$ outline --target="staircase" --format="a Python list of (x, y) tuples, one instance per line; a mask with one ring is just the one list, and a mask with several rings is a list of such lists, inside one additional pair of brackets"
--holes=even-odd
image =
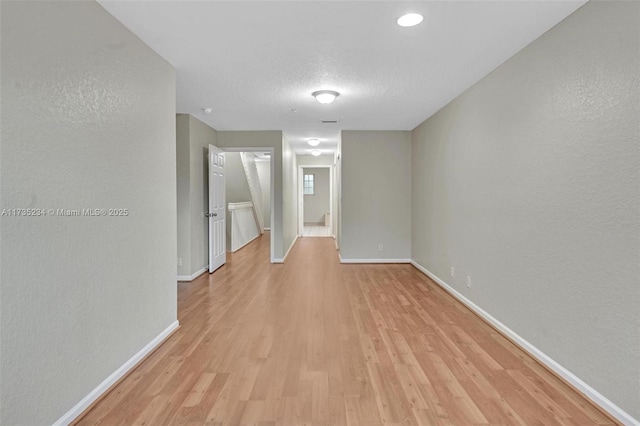
[(250, 191), (253, 207), (254, 215), (260, 234), (264, 233), (264, 219), (262, 208), (263, 197), (257, 169), (255, 162), (255, 156), (251, 153), (242, 152), (240, 155)]

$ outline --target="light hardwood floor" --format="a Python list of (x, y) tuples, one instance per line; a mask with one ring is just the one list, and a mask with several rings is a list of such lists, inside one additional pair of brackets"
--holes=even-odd
[(128, 425), (258, 424), (263, 425), (468, 425), (472, 424), (511, 425), (525, 424), (564, 425), (612, 424), (611, 420), (410, 265), (340, 265), (332, 239), (312, 238), (298, 240), (285, 265), (269, 265), (269, 240), (267, 234), (230, 256), (227, 264), (212, 275), (206, 274), (191, 283), (178, 284), (180, 329), (80, 420), (79, 424)]

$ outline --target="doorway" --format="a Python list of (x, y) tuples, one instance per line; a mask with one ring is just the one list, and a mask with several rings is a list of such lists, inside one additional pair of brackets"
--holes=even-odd
[(332, 237), (335, 235), (334, 228), (335, 219), (332, 214), (333, 210), (333, 166), (329, 165), (305, 165), (298, 168), (299, 175), (298, 196), (298, 204), (299, 208), (298, 215), (298, 234), (302, 237)]
[[(269, 238), (270, 262), (275, 264), (274, 253), (274, 239), (271, 235), (271, 231), (274, 227), (274, 217), (272, 213), (274, 206), (274, 183), (275, 173), (273, 157), (274, 153), (274, 147), (220, 147), (224, 154), (225, 178), (224, 201), (224, 220), (225, 248), (226, 253), (240, 251), (244, 245), (249, 244), (254, 238), (245, 234), (244, 230), (250, 227), (256, 231), (255, 237)], [(249, 191), (250, 179), (253, 183), (253, 187)], [(246, 190), (237, 186), (242, 183)], [(232, 233), (235, 238), (231, 244)]]

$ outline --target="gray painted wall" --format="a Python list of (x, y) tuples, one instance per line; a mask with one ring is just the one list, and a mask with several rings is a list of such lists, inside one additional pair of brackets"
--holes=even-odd
[(208, 148), (209, 144), (217, 146), (217, 131), (194, 117), (189, 115), (190, 127), (190, 165), (191, 185), (190, 189), (191, 223), (191, 275), (208, 266), (208, 219), (205, 215), (208, 211)]
[(271, 198), (271, 184), (270, 180), (271, 174), (271, 161), (257, 160), (256, 165), (258, 171), (259, 179), (262, 190), (263, 200), (262, 198), (263, 218), (265, 228), (270, 228), (271, 224)]
[(94, 2), (48, 2), (1, 2), (1, 133), (1, 207), (46, 209), (121, 208), (130, 210), (127, 217), (1, 217), (0, 302), (1, 322), (0, 425), (52, 424), (176, 320), (176, 164), (175, 77), (173, 68)]
[(208, 145), (217, 145), (217, 131), (194, 117), (187, 114), (177, 114), (176, 119), (177, 189), (178, 211), (178, 252), (177, 257), (182, 259), (182, 265), (178, 265), (178, 275), (190, 276), (208, 266), (208, 220), (205, 215), (208, 210)]
[(251, 195), (242, 163), (240, 152), (225, 152), (225, 185), (226, 203), (252, 202)]
[[(640, 250), (640, 92), (639, 85), (640, 57), (639, 2), (589, 2), (413, 131), (412, 258), (635, 417), (640, 420), (640, 267), (638, 262)], [(470, 290), (463, 283), (468, 274), (473, 279)], [(455, 279), (450, 276), (450, 266), (456, 267)]]
[(297, 238), (298, 222), (298, 208), (297, 204), (298, 196), (297, 189), (298, 187), (296, 154), (290, 146), (284, 135), (282, 135), (282, 157), (283, 165), (282, 169), (283, 195), (283, 222), (284, 226), (283, 241), (283, 255), (285, 255)]
[(320, 224), (324, 227), (325, 217), (325, 213), (330, 213), (330, 168), (308, 168), (303, 168), (304, 174), (314, 174), (315, 193), (312, 195), (304, 195), (304, 224)]
[(192, 274), (191, 267), (191, 220), (190, 189), (191, 185), (190, 160), (189, 115), (185, 114), (176, 114), (176, 158), (177, 192), (177, 258), (181, 260), (181, 265), (178, 261), (177, 271), (179, 276), (189, 276)]
[(296, 158), (297, 164), (300, 166), (326, 165), (334, 165), (334, 155), (323, 155), (319, 156), (305, 155), (297, 155)]
[[(401, 259), (406, 260), (411, 258), (411, 133), (407, 131), (343, 131), (341, 138), (342, 164), (341, 168), (342, 190), (341, 234), (340, 249), (342, 259)], [(383, 244), (383, 251), (378, 250), (378, 244)]]
[(334, 212), (337, 220), (334, 223), (334, 229), (336, 242), (336, 246), (339, 250), (341, 243), (342, 219), (342, 134), (340, 133), (338, 137), (338, 142), (335, 157), (335, 164), (334, 171), (336, 179), (334, 181)]

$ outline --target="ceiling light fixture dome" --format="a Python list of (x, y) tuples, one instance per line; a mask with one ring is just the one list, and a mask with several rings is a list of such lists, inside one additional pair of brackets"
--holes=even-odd
[(402, 27), (410, 27), (415, 26), (419, 24), (423, 21), (423, 16), (417, 13), (410, 13), (402, 16), (397, 20), (397, 24)]
[(308, 139), (308, 144), (312, 146), (316, 146), (319, 145), (320, 142), (319, 139), (315, 138), (311, 138), (313, 139)]
[(319, 103), (324, 104), (329, 104), (333, 102), (339, 95), (339, 93), (335, 91), (329, 90), (319, 90), (321, 91), (316, 91), (312, 93), (312, 97), (313, 95)]
[(203, 112), (206, 114), (211, 114), (213, 112), (213, 108), (207, 107), (208, 108), (203, 108)]
[(311, 153), (313, 156), (317, 156), (316, 157), (321, 155), (321, 151), (319, 150), (312, 150)]

